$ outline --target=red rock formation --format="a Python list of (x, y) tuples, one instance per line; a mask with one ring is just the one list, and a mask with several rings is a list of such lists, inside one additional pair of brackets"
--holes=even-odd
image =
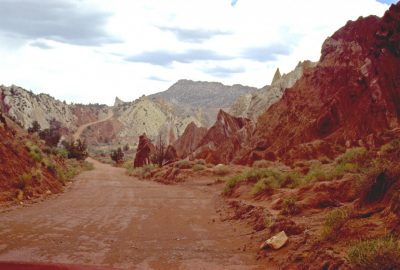
[(298, 145), (320, 139), (336, 144), (348, 145), (372, 143), (369, 139), (384, 131), (399, 127), (400, 102), (400, 4), (392, 5), (382, 18), (372, 16), (361, 18), (354, 22), (349, 22), (323, 43), (320, 61), (316, 67), (306, 70), (302, 78), (290, 89), (286, 90), (282, 99), (273, 105), (259, 118), (254, 136), (251, 143), (253, 150), (243, 158), (243, 162), (251, 162), (255, 159), (270, 158), (288, 159), (287, 153)]
[(155, 152), (155, 147), (151, 142), (149, 138), (147, 138), (146, 134), (142, 134), (144, 135), (139, 136), (139, 142), (134, 162), (134, 167), (142, 167), (145, 165), (150, 164), (150, 160), (151, 154)]
[(249, 138), (254, 129), (252, 121), (246, 118), (232, 116), (222, 110), (220, 110), (218, 114), (216, 123), (210, 128), (200, 142), (197, 149), (194, 153), (194, 157), (204, 159), (208, 162), (216, 164), (221, 163), (229, 163), (233, 158), (235, 154)]
[(168, 146), (165, 151), (165, 155), (164, 158), (165, 164), (168, 164), (173, 162), (177, 160), (178, 158), (177, 152), (175, 148), (171, 145), (168, 145)]
[(195, 123), (191, 122), (185, 129), (184, 133), (179, 138), (177, 141), (175, 141), (173, 145), (176, 150), (177, 154), (179, 158), (185, 158), (193, 152), (197, 147), (200, 141), (204, 136), (207, 132), (207, 129), (203, 127), (197, 127)]

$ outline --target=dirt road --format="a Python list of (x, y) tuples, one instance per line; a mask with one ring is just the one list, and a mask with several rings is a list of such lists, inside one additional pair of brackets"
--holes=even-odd
[(94, 125), (98, 123), (104, 122), (112, 118), (114, 114), (112, 109), (111, 108), (108, 112), (108, 114), (104, 119), (100, 119), (100, 120), (84, 124), (84, 125), (79, 126), (75, 133), (73, 135), (73, 140), (75, 140), (79, 139), (83, 131), (88, 127), (92, 125)]
[(0, 213), (0, 261), (26, 261), (94, 265), (130, 269), (266, 269), (263, 267), (256, 267), (255, 250), (239, 251), (250, 238), (242, 235), (251, 232), (246, 228), (220, 221), (214, 205), (218, 202), (218, 196), (213, 187), (194, 183), (183, 185), (164, 185), (152, 182), (142, 181), (124, 175), (124, 170), (90, 160), (95, 166), (94, 170), (82, 173), (66, 192), (39, 203), (7, 212)]

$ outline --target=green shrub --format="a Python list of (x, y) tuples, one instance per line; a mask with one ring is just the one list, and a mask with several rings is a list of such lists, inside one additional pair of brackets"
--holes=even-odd
[(355, 163), (360, 163), (364, 161), (368, 158), (368, 153), (366, 148), (364, 147), (354, 147), (356, 148), (351, 148), (346, 150), (346, 152), (338, 156), (335, 160), (335, 162), (338, 164)]
[(182, 169), (188, 169), (192, 168), (192, 164), (187, 160), (181, 160), (177, 162), (176, 161), (175, 165), (177, 168)]
[(193, 171), (198, 172), (196, 171), (201, 171), (205, 169), (205, 166), (201, 164), (195, 164), (192, 168)]
[(235, 175), (237, 176), (230, 177), (226, 182), (224, 190), (224, 194), (226, 194), (230, 193), (233, 188), (240, 182), (244, 180), (241, 176), (242, 175)]
[(349, 219), (349, 214), (347, 209), (335, 209), (330, 212), (326, 215), (324, 224), (322, 230), (321, 234), (321, 238), (324, 240), (335, 240), (340, 230)]
[(229, 174), (230, 170), (228, 166), (221, 164), (216, 165), (213, 169), (213, 173), (218, 176), (224, 176), (228, 174)]
[(286, 215), (294, 215), (299, 213), (300, 212), (300, 208), (298, 206), (294, 197), (288, 197), (283, 200), (281, 214)]
[(42, 162), (43, 158), (43, 154), (40, 148), (31, 141), (26, 141), (25, 144), (29, 152), (30, 157), (37, 163), (38, 163)]
[(399, 269), (400, 263), (400, 241), (392, 236), (387, 236), (380, 238), (374, 239), (361, 241), (357, 243), (350, 247), (347, 253), (348, 261), (352, 264), (363, 269), (377, 270), (394, 269)]
[(149, 164), (142, 167), (139, 167), (135, 168), (132, 166), (127, 166), (127, 173), (128, 175), (137, 177), (141, 179), (145, 179), (150, 177), (154, 169), (158, 168), (157, 165), (153, 164)]
[(259, 180), (253, 187), (251, 191), (251, 192), (253, 195), (257, 195), (262, 193), (266, 191), (270, 191), (272, 190), (271, 183), (272, 182), (271, 179), (273, 177), (267, 177), (269, 178), (264, 178)]

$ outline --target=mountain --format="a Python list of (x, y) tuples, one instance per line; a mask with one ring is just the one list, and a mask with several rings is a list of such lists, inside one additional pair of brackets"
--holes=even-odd
[(322, 140), (336, 145), (351, 146), (374, 146), (380, 144), (379, 138), (383, 132), (399, 128), (400, 104), (400, 33), (399, 29), (400, 21), (400, 2), (390, 8), (382, 18), (371, 16), (354, 21), (350, 21), (325, 41), (323, 45), (319, 62), (316, 66), (304, 70), (303, 75), (293, 86), (285, 91), (282, 98), (260, 116), (251, 144), (252, 149), (244, 158), (244, 162), (252, 162), (255, 156), (257, 159), (273, 157), (285, 160), (290, 160), (294, 150), (300, 145), (317, 140)]
[(77, 127), (85, 123), (94, 121), (107, 115), (108, 109), (107, 105), (73, 105), (62, 102), (46, 94), (39, 94), (37, 95), (18, 86), (14, 86), (7, 87), (2, 85), (0, 88), (0, 110), (7, 113), (8, 116), (21, 126), (26, 129), (31, 126), (33, 121), (37, 121), (43, 129), (48, 128), (51, 120), (55, 119), (61, 123), (66, 128), (72, 132), (77, 129)]
[(208, 82), (185, 80), (180, 80), (174, 84), (166, 91), (148, 96), (152, 99), (162, 99), (180, 108), (183, 113), (189, 113), (190, 115), (197, 114), (204, 114), (204, 121), (203, 126), (210, 126), (215, 120), (219, 110), (229, 108), (238, 97), (244, 95), (252, 93), (256, 91), (256, 88), (236, 84), (232, 86), (223, 85), (222, 83), (214, 82)]
[(240, 96), (236, 99), (232, 105), (228, 110), (229, 113), (235, 116), (240, 117), (244, 117), (252, 119), (254, 121), (256, 121), (258, 117), (274, 103), (278, 101), (282, 96), (285, 90), (293, 86), (302, 76), (305, 70), (311, 68), (317, 64), (310, 61), (305, 61), (299, 63), (294, 70), (286, 74), (281, 75), (279, 69), (277, 69), (270, 86), (268, 85), (260, 89), (253, 93)]

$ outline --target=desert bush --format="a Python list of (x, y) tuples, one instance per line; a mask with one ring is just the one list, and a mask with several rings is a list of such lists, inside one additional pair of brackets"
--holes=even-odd
[(321, 234), (321, 238), (324, 240), (335, 240), (340, 230), (349, 219), (349, 214), (347, 209), (335, 209), (330, 212), (326, 215)]
[(70, 180), (80, 173), (80, 172), (93, 169), (93, 164), (90, 163), (86, 161), (80, 161), (76, 159), (66, 159), (63, 167), (61, 166), (56, 166), (56, 173), (58, 180), (64, 184), (65, 182)]
[(272, 190), (271, 183), (271, 177), (267, 177), (269, 178), (264, 178), (259, 180), (252, 188), (251, 193), (254, 195), (258, 195), (264, 192), (270, 191)]
[(29, 152), (30, 157), (37, 163), (38, 163), (42, 162), (43, 158), (43, 154), (40, 148), (31, 141), (30, 142), (29, 140), (25, 142), (25, 146), (26, 146)]
[(230, 170), (228, 166), (221, 164), (216, 165), (213, 169), (213, 174), (219, 176), (224, 176), (228, 174), (229, 174)]
[(37, 123), (39, 122), (35, 120), (34, 122), (33, 120), (31, 127), (28, 128), (28, 133), (35, 133), (40, 131), (41, 127), (39, 123)]
[(190, 161), (186, 160), (181, 160), (175, 163), (175, 167), (179, 168), (180, 169), (188, 169), (192, 168), (192, 163), (191, 165)]
[(146, 179), (150, 177), (152, 173), (158, 166), (154, 164), (149, 164), (142, 167), (139, 167), (135, 168), (132, 166), (127, 166), (127, 173), (128, 175), (137, 177), (141, 179)]
[(294, 215), (299, 213), (300, 212), (300, 208), (298, 206), (294, 197), (288, 197), (283, 200), (281, 214), (286, 215)]
[(68, 152), (68, 158), (71, 159), (83, 160), (87, 158), (88, 157), (87, 146), (85, 142), (78, 139), (79, 140), (68, 142), (63, 142), (65, 148)]
[(195, 164), (192, 168), (193, 171), (198, 172), (196, 171), (201, 171), (205, 169), (205, 166), (201, 164)]
[(39, 137), (43, 140), (45, 141), (46, 145), (51, 146), (57, 146), (60, 140), (61, 136), (61, 128), (62, 130), (61, 122), (58, 121), (53, 118), (54, 119), (50, 120), (50, 127), (39, 132)]
[(379, 270), (384, 270), (399, 269), (400, 263), (400, 241), (393, 236), (388, 236), (380, 238), (360, 241), (350, 247), (347, 253), (347, 257), (349, 262), (354, 265), (362, 269)]
[(124, 158), (124, 154), (121, 148), (117, 148), (119, 149), (112, 151), (111, 155), (110, 153), (110, 157), (116, 164), (120, 164), (123, 163)]
[(354, 147), (356, 148), (351, 148), (346, 150), (346, 152), (338, 156), (335, 160), (336, 163), (339, 164), (353, 163), (357, 163), (361, 164), (363, 162), (367, 159), (368, 159), (368, 152), (366, 148), (364, 147)]
[(266, 160), (256, 160), (258, 161), (254, 161), (254, 164), (253, 162), (252, 167), (257, 168), (265, 168), (269, 167), (273, 165), (273, 162)]

